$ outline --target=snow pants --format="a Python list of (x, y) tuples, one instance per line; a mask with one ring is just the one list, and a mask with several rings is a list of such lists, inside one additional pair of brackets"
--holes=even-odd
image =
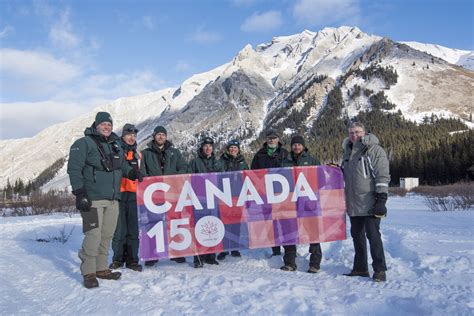
[[(309, 249), (309, 253), (311, 254), (310, 259), (309, 266), (314, 268), (320, 269), (320, 265), (322, 258), (322, 252), (321, 247), (319, 243), (311, 243)], [(296, 262), (296, 245), (287, 245), (283, 246), (285, 251), (283, 258), (285, 265), (294, 267), (295, 268), (297, 267)]]
[(139, 261), (138, 255), (139, 249), (139, 236), (138, 219), (136, 199), (136, 192), (122, 192), (121, 197), (118, 220), (112, 242), (113, 256), (113, 261), (121, 262), (125, 262), (128, 264)]
[(372, 265), (374, 272), (387, 271), (384, 253), (383, 245), (380, 232), (380, 223), (381, 219), (373, 216), (357, 216), (353, 217), (350, 217), (351, 227), (351, 234), (353, 241), (355, 253), (353, 267), (353, 271), (362, 272), (368, 272), (367, 243), (367, 238), (369, 242), (371, 255), (373, 261)]
[(78, 253), (82, 263), (80, 267), (82, 275), (85, 275), (108, 269), (108, 254), (111, 240), (113, 236), (117, 223), (119, 208), (119, 202), (115, 200), (114, 201), (106, 200), (94, 200), (92, 204), (90, 211), (86, 212), (81, 212), (81, 216), (83, 220), (83, 228), (84, 238), (81, 249)]

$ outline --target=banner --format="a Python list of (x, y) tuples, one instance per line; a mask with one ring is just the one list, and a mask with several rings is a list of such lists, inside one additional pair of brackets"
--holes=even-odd
[(182, 257), (210, 253), (243, 249), (264, 248), (279, 245), (288, 245), (341, 240), (346, 238), (344, 185), (341, 169), (329, 166), (313, 166), (307, 167), (278, 168), (217, 173), (189, 174), (152, 177), (147, 177), (137, 186), (137, 203), (140, 231), (140, 256), (142, 260)]

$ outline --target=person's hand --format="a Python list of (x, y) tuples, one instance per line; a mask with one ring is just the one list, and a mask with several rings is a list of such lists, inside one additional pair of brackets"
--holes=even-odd
[(134, 180), (138, 180), (138, 182), (142, 182), (143, 180), (143, 176), (139, 170), (133, 169), (129, 172), (128, 177), (129, 179)]
[(381, 218), (386, 216), (387, 212), (386, 203), (388, 196), (388, 194), (386, 193), (376, 193), (375, 196), (374, 215), (376, 217)]
[(330, 162), (332, 163), (328, 163), (327, 166), (333, 167), (340, 168), (340, 166), (338, 164), (334, 163)]
[(79, 211), (84, 212), (89, 212), (91, 208), (92, 204), (92, 203), (87, 196), (86, 192), (85, 192), (84, 188), (79, 188), (81, 189), (74, 190), (72, 193), (75, 195), (76, 199), (76, 207)]

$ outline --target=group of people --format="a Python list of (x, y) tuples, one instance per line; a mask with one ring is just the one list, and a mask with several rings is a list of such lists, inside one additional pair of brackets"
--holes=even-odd
[[(319, 160), (309, 154), (302, 136), (292, 136), (290, 153), (284, 148), (276, 131), (272, 129), (265, 131), (265, 143), (252, 159), (250, 169), (241, 152), (239, 140), (233, 139), (227, 143), (223, 154), (217, 157), (214, 140), (210, 137), (203, 138), (194, 158), (188, 163), (168, 139), (166, 127), (157, 126), (152, 133), (152, 139), (140, 153), (137, 148), (138, 129), (132, 124), (124, 124), (121, 137), (113, 133), (113, 118), (106, 112), (98, 112), (92, 125), (85, 130), (84, 136), (71, 145), (67, 170), (76, 200), (76, 206), (82, 216), (84, 239), (79, 253), (83, 283), (86, 288), (99, 287), (98, 279), (119, 280), (121, 273), (113, 270), (124, 267), (140, 272), (144, 268), (139, 263), (138, 216), (136, 202), (136, 183), (142, 181), (144, 177), (191, 173), (202, 173), (299, 166), (314, 166), (320, 164)], [(387, 211), (385, 204), (388, 196), (388, 184), (390, 180), (388, 161), (385, 151), (378, 145), (378, 138), (367, 132), (361, 123), (356, 122), (349, 126), (349, 137), (343, 141), (344, 154), (341, 167), (344, 173), (347, 213), (350, 217), (351, 231), (355, 252), (353, 269), (346, 276), (369, 277), (367, 258), (366, 237), (369, 241), (374, 273), (372, 277), (375, 281), (386, 281), (386, 265), (380, 231), (380, 221)], [(194, 268), (202, 268), (204, 263), (217, 265), (228, 256), (241, 257), (239, 250), (234, 251), (194, 256)], [(320, 269), (322, 254), (320, 243), (314, 243), (309, 246), (310, 257), (308, 273), (317, 273)], [(286, 271), (296, 271), (296, 245), (284, 245), (284, 265), (279, 269)], [(281, 247), (272, 247), (272, 256), (281, 256)], [(108, 253), (112, 240), (113, 262), (108, 265)], [(159, 260), (145, 261), (145, 266), (154, 266)], [(186, 258), (173, 258), (176, 263), (186, 263)]]

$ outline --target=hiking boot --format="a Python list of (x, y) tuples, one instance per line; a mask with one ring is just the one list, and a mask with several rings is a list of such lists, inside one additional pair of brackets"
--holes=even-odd
[(154, 266), (157, 262), (158, 263), (159, 260), (152, 260), (148, 261), (145, 261), (145, 266), (150, 267)]
[(96, 275), (95, 273), (91, 273), (83, 276), (83, 284), (85, 288), (89, 289), (97, 287), (99, 287), (99, 283), (96, 277)]
[(202, 268), (203, 267), (203, 263), (198, 261), (195, 261), (194, 264), (194, 268)]
[(280, 270), (285, 271), (296, 271), (296, 267), (289, 265), (285, 265), (281, 267), (280, 266)]
[(208, 264), (215, 265), (219, 265), (219, 262), (215, 259), (205, 259), (204, 262)]
[(218, 260), (224, 260), (225, 258), (229, 253), (227, 252), (222, 252), (218, 254), (217, 257)]
[(385, 271), (381, 271), (377, 272), (374, 272), (373, 276), (372, 277), (373, 280), (377, 282), (385, 282), (386, 280), (386, 275)]
[(105, 270), (96, 272), (96, 277), (102, 279), (112, 280), (116, 280), (120, 279), (121, 275), (121, 273), (119, 272), (114, 272), (109, 269)]
[(126, 268), (139, 272), (141, 272), (143, 269), (142, 265), (138, 264), (138, 262), (131, 262), (126, 264)]
[(350, 277), (355, 276), (366, 277), (370, 277), (370, 276), (369, 272), (364, 272), (352, 271), (349, 273), (342, 274), (345, 276), (349, 276)]
[(120, 268), (123, 267), (124, 263), (124, 262), (117, 261), (113, 261), (109, 266), (110, 269), (115, 270)]
[(241, 255), (239, 251), (231, 251), (231, 256), (234, 257), (241, 257)]
[(174, 261), (177, 263), (185, 263), (186, 261), (187, 260), (183, 257), (180, 257), (171, 259), (169, 260)]
[(317, 273), (321, 270), (319, 268), (312, 266), (310, 266), (307, 272), (310, 273)]

